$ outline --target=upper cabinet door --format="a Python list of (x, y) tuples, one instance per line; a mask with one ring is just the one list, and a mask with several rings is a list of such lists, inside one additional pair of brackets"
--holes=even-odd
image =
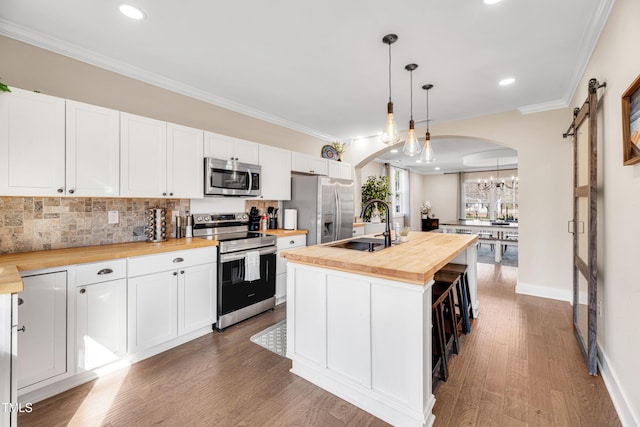
[(120, 115), (118, 111), (68, 100), (66, 104), (66, 194), (82, 197), (100, 196), (105, 197), (119, 196), (119, 169)]
[(328, 175), (328, 160), (322, 158), (296, 152), (292, 152), (292, 171), (317, 175)]
[(261, 182), (261, 194), (260, 198), (268, 200), (291, 200), (291, 151), (269, 146), (261, 145), (260, 150)]
[(238, 162), (252, 164), (258, 164), (259, 160), (259, 144), (252, 142), (210, 132), (205, 132), (205, 137), (204, 152), (205, 156), (223, 160), (237, 159)]
[(235, 156), (239, 162), (257, 165), (259, 162), (259, 150), (260, 144), (252, 142), (238, 139), (235, 139), (234, 150)]
[(234, 138), (227, 136), (205, 131), (204, 140), (205, 138), (204, 147), (204, 153), (205, 157), (210, 157), (223, 160), (229, 160), (235, 157), (234, 148)]
[(59, 98), (19, 89), (11, 88), (12, 93), (0, 93), (0, 194), (22, 196), (54, 196), (64, 194), (65, 187), (65, 100)]
[(203, 141), (204, 131), (179, 125), (167, 123), (167, 144), (168, 148), (167, 177), (167, 188), (169, 197), (186, 198), (204, 198), (203, 182), (204, 180), (204, 168)]
[(132, 197), (167, 197), (166, 181), (167, 149), (166, 126), (165, 122), (121, 112), (121, 151), (120, 155), (121, 161), (121, 196)]

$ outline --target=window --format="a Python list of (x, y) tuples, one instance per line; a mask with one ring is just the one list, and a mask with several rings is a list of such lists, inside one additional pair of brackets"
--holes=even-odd
[(408, 174), (407, 170), (394, 167), (390, 167), (390, 181), (391, 201), (393, 216), (403, 216), (408, 212), (409, 208)]
[(464, 179), (462, 195), (465, 218), (469, 219), (494, 220), (518, 220), (518, 199), (517, 170), (504, 172), (513, 172), (513, 177), (493, 181), (493, 177), (488, 176), (489, 172), (484, 174), (478, 173), (468, 173), (464, 174)]

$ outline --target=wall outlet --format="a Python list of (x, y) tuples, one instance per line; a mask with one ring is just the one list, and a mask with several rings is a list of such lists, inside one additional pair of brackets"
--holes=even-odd
[(598, 316), (602, 316), (602, 306), (601, 301), (597, 301), (597, 314)]
[(119, 223), (119, 211), (115, 210), (117, 211), (108, 211), (108, 223), (111, 224), (115, 224)]

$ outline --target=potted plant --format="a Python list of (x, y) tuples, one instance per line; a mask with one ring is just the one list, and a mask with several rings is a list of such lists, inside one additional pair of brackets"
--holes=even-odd
[(0, 83), (0, 92), (11, 92), (10, 88), (5, 84), (1, 82)]
[(410, 228), (405, 226), (401, 231), (400, 229), (400, 240), (401, 242), (405, 242), (408, 241), (408, 237), (410, 229), (408, 229)]
[[(369, 176), (361, 188), (362, 196), (362, 206), (364, 206), (369, 200), (376, 199), (387, 202), (387, 200), (391, 194), (389, 187), (388, 177), (382, 176), (375, 177), (373, 176)], [(366, 209), (364, 220), (366, 221), (370, 219), (373, 209), (377, 206), (377, 209), (380, 213), (380, 218), (385, 218), (386, 210), (384, 206), (379, 206), (375, 204)]]

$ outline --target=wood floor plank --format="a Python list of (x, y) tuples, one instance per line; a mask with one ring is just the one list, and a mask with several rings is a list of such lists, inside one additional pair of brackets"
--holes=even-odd
[[(248, 337), (286, 318), (285, 306), (281, 305), (274, 310), (235, 325), (221, 333), (215, 332), (106, 376), (35, 404), (33, 412), (19, 414), (19, 426), (147, 426), (155, 424), (189, 426), (384, 426), (386, 423), (291, 373), (291, 362), (251, 342)], [(601, 378), (589, 376), (573, 333), (571, 307), (568, 303), (515, 294), (518, 268), (478, 264), (478, 287), (481, 315), (474, 321), (471, 333), (461, 337), (461, 353), (450, 357), (450, 379), (435, 388), (435, 426), (606, 426), (619, 426), (620, 422)]]

